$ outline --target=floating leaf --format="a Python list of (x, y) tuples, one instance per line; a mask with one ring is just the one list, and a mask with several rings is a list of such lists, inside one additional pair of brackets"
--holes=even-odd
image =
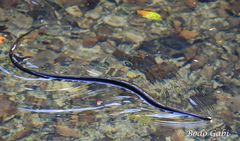
[(161, 15), (155, 12), (143, 10), (137, 10), (137, 14), (142, 17), (152, 20), (161, 21), (162, 19)]

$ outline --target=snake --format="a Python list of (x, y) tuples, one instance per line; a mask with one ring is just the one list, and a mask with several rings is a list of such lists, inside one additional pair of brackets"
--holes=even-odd
[(149, 105), (161, 111), (165, 111), (166, 112), (180, 114), (184, 116), (191, 117), (197, 119), (208, 121), (210, 121), (213, 119), (209, 116), (205, 116), (199, 115), (192, 113), (183, 111), (172, 107), (166, 106), (162, 104), (157, 101), (146, 92), (140, 88), (136, 85), (126, 81), (110, 78), (93, 77), (89, 76), (90, 77), (80, 76), (76, 77), (76, 76), (48, 74), (48, 73), (41, 72), (33, 70), (30, 69), (23, 66), (19, 61), (19, 60), (18, 56), (14, 53), (15, 51), (19, 46), (18, 46), (20, 42), (24, 37), (28, 35), (33, 31), (43, 26), (44, 25), (40, 25), (40, 26), (33, 27), (32, 29), (18, 37), (11, 47), (9, 51), (9, 57), (14, 67), (15, 67), (24, 72), (34, 76), (37, 77), (51, 80), (55, 81), (74, 82), (80, 82), (93, 83), (104, 84), (113, 86), (121, 88), (125, 90), (127, 90), (135, 94), (142, 100)]

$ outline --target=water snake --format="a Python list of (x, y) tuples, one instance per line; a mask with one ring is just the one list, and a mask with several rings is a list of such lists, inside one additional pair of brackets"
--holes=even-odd
[(164, 105), (158, 102), (154, 99), (148, 94), (137, 86), (126, 81), (113, 79), (111, 78), (89, 77), (82, 77), (58, 75), (44, 73), (29, 69), (25, 67), (20, 63), (18, 58), (14, 52), (19, 46), (18, 45), (22, 39), (33, 31), (43, 26), (42, 24), (42, 26), (38, 26), (33, 28), (26, 33), (20, 36), (15, 42), (12, 46), (9, 52), (9, 57), (14, 66), (21, 70), (22, 71), (35, 76), (47, 79), (59, 81), (74, 82), (90, 82), (97, 83), (106, 84), (122, 88), (126, 90), (128, 90), (140, 97), (140, 98), (151, 106), (152, 106), (162, 111), (181, 114), (185, 116), (191, 117), (203, 120), (207, 120), (210, 121), (212, 117), (208, 117), (190, 113), (173, 108)]

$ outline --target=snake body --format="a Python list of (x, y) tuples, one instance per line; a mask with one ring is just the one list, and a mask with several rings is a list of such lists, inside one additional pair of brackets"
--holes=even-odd
[(154, 99), (148, 94), (137, 86), (126, 81), (113, 79), (108, 78), (90, 77), (83, 77), (67, 76), (50, 74), (44, 73), (29, 69), (20, 64), (17, 57), (14, 53), (14, 52), (18, 47), (19, 42), (20, 44), (21, 39), (33, 31), (43, 26), (39, 26), (30, 30), (26, 33), (20, 36), (15, 42), (10, 49), (9, 53), (9, 57), (14, 66), (22, 71), (35, 76), (47, 79), (59, 81), (74, 82), (90, 82), (97, 83), (106, 84), (122, 88), (130, 91), (138, 96), (144, 101), (151, 106), (152, 106), (162, 111), (164, 111), (173, 113), (182, 114), (183, 116), (187, 116), (203, 120), (211, 121), (211, 117), (207, 117), (191, 113), (190, 113), (176, 109), (166, 106), (158, 102)]

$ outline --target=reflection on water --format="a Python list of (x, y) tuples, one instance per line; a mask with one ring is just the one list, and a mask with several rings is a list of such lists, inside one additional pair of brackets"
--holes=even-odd
[[(20, 122), (13, 119), (5, 119), (4, 124), (7, 127), (12, 128), (13, 124), (22, 124), (25, 128), (21, 131), (12, 131), (18, 136), (25, 136), (29, 138), (33, 135), (32, 131), (25, 131), (26, 128), (36, 128), (40, 125), (49, 125), (40, 131), (45, 132), (49, 132), (49, 130), (54, 130), (49, 126), (57, 124), (57, 129), (56, 133), (66, 137), (72, 137), (84, 139), (86, 137), (79, 137), (78, 129), (69, 129), (68, 124), (74, 123), (81, 127), (86, 124), (90, 127), (86, 131), (92, 134), (93, 125), (100, 123), (105, 127), (105, 124), (114, 124), (105, 129), (101, 129), (100, 133), (106, 133), (106, 130), (113, 130), (119, 126), (119, 123), (132, 125), (135, 128), (141, 128), (136, 125), (142, 126), (146, 128), (162, 126), (166, 126), (169, 128), (190, 128), (205, 127), (208, 122), (205, 122), (179, 115), (170, 113), (163, 113), (149, 106), (132, 93), (108, 86), (102, 86), (98, 84), (73, 83), (67, 84), (67, 82), (54, 82), (47, 80), (36, 78), (31, 78), (31, 76), (19, 76), (22, 74), (15, 74), (12, 69), (8, 70), (0, 66), (2, 72), (2, 76), (12, 80), (16, 79), (16, 83), (21, 83), (21, 90), (14, 90), (18, 95), (15, 99), (15, 103), (17, 103), (17, 113), (14, 113), (14, 116), (20, 116)], [(122, 134), (126, 134), (131, 128), (128, 126), (121, 126), (121, 128), (125, 128), (129, 130), (118, 131)], [(35, 125), (26, 125), (24, 122), (30, 118), (31, 116), (30, 124), (37, 124)], [(108, 136), (121, 136), (114, 133), (108, 133)], [(77, 132), (77, 133), (73, 135), (68, 132)], [(50, 85), (42, 87), (43, 83), (49, 83), (43, 85)], [(11, 136), (11, 134), (6, 134), (5, 137)], [(48, 133), (49, 139), (52, 136)], [(76, 121), (72, 121), (74, 116)], [(26, 132), (24, 135), (20, 132)], [(22, 119), (23, 123), (20, 123)]]
[[(118, 140), (149, 140), (153, 141), (160, 140), (239, 140), (239, 111), (240, 71), (239, 31), (239, 0), (224, 1), (218, 0), (188, 0), (180, 1), (154, 0), (150, 1), (144, 0), (71, 0), (67, 1), (61, 0), (52, 1), (43, 0), (20, 1), (16, 0), (0, 0), (0, 36), (6, 38), (0, 45), (0, 140), (97, 140), (101, 141)], [(207, 122), (187, 117), (181, 114), (159, 111), (148, 105), (133, 93), (123, 89), (104, 84), (72, 82), (58, 82), (46, 79), (37, 78), (19, 70), (12, 65), (8, 57), (9, 48), (20, 35), (29, 31), (31, 27), (44, 24), (51, 24), (30, 34), (19, 44), (21, 48), (17, 49), (16, 56), (25, 67), (42, 72), (60, 75), (89, 76), (121, 79), (137, 85), (142, 89), (146, 91), (159, 102), (165, 105), (193, 113), (213, 116), (213, 122)], [(188, 136), (188, 131), (203, 131), (207, 132), (214, 131), (228, 131), (231, 135), (214, 137), (209, 135), (205, 136)], [(146, 15), (150, 13), (161, 15), (161, 19), (156, 21), (154, 15)], [(137, 11), (141, 10), (141, 15)]]

